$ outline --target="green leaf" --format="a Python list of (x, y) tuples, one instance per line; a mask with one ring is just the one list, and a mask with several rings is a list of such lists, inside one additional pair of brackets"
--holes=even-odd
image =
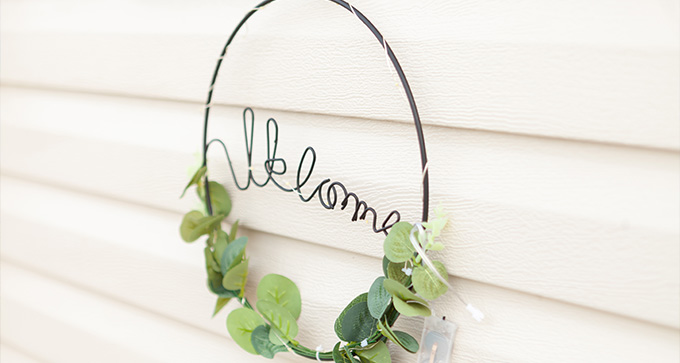
[(230, 298), (238, 296), (238, 292), (231, 291), (224, 288), (222, 284), (223, 276), (220, 272), (217, 263), (214, 259), (213, 254), (207, 246), (204, 250), (206, 269), (208, 276), (208, 286), (211, 291), (215, 294), (222, 298)]
[(190, 186), (198, 184), (203, 176), (206, 174), (207, 168), (208, 167), (204, 166), (198, 169), (184, 189), (180, 197), (181, 198), (183, 197)]
[(395, 263), (391, 262), (388, 264), (387, 277), (393, 280), (400, 282), (402, 285), (407, 286), (410, 284), (410, 276), (406, 275), (402, 269), (405, 267), (406, 263)]
[(230, 301), (230, 298), (228, 298), (218, 297), (215, 307), (213, 315), (213, 317), (218, 314), (221, 309)]
[(410, 241), (410, 233), (413, 227), (409, 222), (398, 222), (392, 226), (384, 242), (384, 248), (385, 256), (392, 262), (398, 263), (407, 261), (412, 257), (415, 250)]
[(365, 350), (357, 350), (356, 354), (364, 360), (370, 363), (391, 363), (391, 357), (388, 349), (385, 343), (381, 341), (376, 344), (376, 345), (369, 349)]
[(287, 351), (286, 347), (272, 344), (269, 340), (270, 327), (266, 325), (260, 325), (254, 329), (251, 335), (251, 343), (257, 353), (266, 358), (272, 359), (276, 353), (283, 352)]
[(221, 215), (204, 217), (200, 211), (193, 211), (189, 212), (184, 216), (180, 226), (180, 235), (185, 242), (192, 242), (198, 239), (202, 235), (207, 234), (219, 225), (219, 224), (223, 218)]
[(396, 280), (386, 279), (383, 283), (384, 287), (393, 297), (393, 305), (398, 312), (406, 316), (431, 316), (431, 311), (427, 306), (427, 302), (423, 299), (417, 296)]
[[(414, 288), (418, 294), (429, 300), (433, 300), (444, 294), (448, 290), (448, 286), (443, 283), (436, 275), (435, 273), (426, 266), (418, 266), (414, 269), (412, 279)], [(448, 279), (448, 274), (444, 265), (438, 261), (433, 261), (433, 264), (439, 273), (444, 279)]]
[(229, 242), (228, 240), (228, 236), (225, 231), (220, 230), (216, 230), (216, 236), (214, 246), (214, 253), (213, 255), (216, 261), (221, 261), (221, 257)]
[[(230, 213), (232, 206), (230, 198), (225, 188), (220, 184), (211, 180), (208, 184), (209, 184), (210, 197), (213, 214), (220, 214), (226, 217)], [(205, 202), (205, 188), (199, 188), (197, 191), (200, 199)]]
[(383, 256), (382, 263), (382, 269), (385, 277), (388, 277), (388, 266), (390, 262), (388, 258), (385, 256)]
[(335, 363), (360, 363), (357, 359), (353, 357), (351, 358), (347, 357), (346, 352), (340, 350), (340, 342), (338, 342), (333, 349), (332, 354), (333, 359)]
[(272, 326), (276, 328), (286, 339), (291, 340), (297, 336), (298, 332), (298, 326), (294, 318), (289, 311), (273, 302), (262, 300), (258, 300), (256, 304), (258, 310)]
[(265, 325), (264, 320), (253, 310), (244, 307), (233, 310), (228, 316), (227, 321), (227, 327), (230, 335), (235, 342), (244, 350), (252, 354), (258, 354), (252, 344), (251, 339), (252, 332), (259, 326)]
[(393, 299), (393, 304), (396, 310), (401, 314), (405, 316), (430, 316), (432, 311), (425, 305), (420, 304), (422, 303), (411, 301), (404, 301), (397, 298)]
[(232, 226), (228, 237), (228, 241), (230, 242), (235, 240), (237, 232), (239, 225), (239, 220), (236, 220)]
[(403, 348), (408, 351), (412, 353), (416, 353), (419, 349), (419, 344), (414, 337), (407, 333), (402, 331), (394, 331), (394, 334), (398, 340), (398, 344)]
[(444, 249), (444, 245), (442, 243), (438, 242), (436, 242), (429, 246), (428, 250), (436, 251), (440, 251)]
[(360, 302), (349, 309), (343, 318), (342, 325), (342, 336), (348, 341), (352, 341), (359, 342), (370, 337), (377, 329), (377, 319), (373, 318), (369, 310), (367, 302)]
[(393, 331), (389, 325), (379, 320), (378, 325), (380, 330), (383, 335), (404, 349), (412, 353), (418, 352), (419, 345), (413, 337), (406, 333), (399, 331)]
[(182, 217), (182, 222), (179, 226), (179, 233), (182, 238), (185, 242), (192, 242), (198, 239), (202, 235), (194, 236), (194, 230), (198, 224), (198, 221), (203, 217), (203, 213), (197, 210), (193, 210)]
[(298, 288), (294, 282), (284, 276), (275, 274), (268, 274), (261, 279), (257, 288), (257, 296), (259, 300), (270, 301), (288, 310), (295, 319), (299, 318), (301, 311), (301, 296)]
[(246, 259), (228, 271), (224, 276), (222, 284), (226, 290), (232, 290), (243, 291), (247, 280), (248, 270), (248, 260)]
[(383, 281), (385, 280), (385, 277), (378, 277), (373, 283), (369, 289), (367, 302), (370, 313), (372, 317), (376, 319), (380, 319), (383, 315), (389, 306), (391, 300), (391, 296), (385, 289), (383, 285)]
[(389, 293), (395, 298), (406, 301), (416, 301), (426, 305), (427, 301), (420, 297), (416, 295), (403, 285), (397, 281), (390, 279), (384, 279), (383, 284), (388, 293)]
[(212, 269), (215, 272), (220, 272), (220, 267), (214, 258), (213, 253), (208, 246), (204, 248), (204, 253), (206, 268), (208, 270)]
[(224, 275), (229, 270), (234, 267), (241, 262), (245, 254), (245, 248), (248, 241), (248, 237), (242, 237), (235, 240), (228, 244), (221, 256), (220, 263), (221, 271)]
[(194, 240), (203, 235), (206, 235), (220, 226), (221, 221), (224, 219), (224, 215), (216, 215), (212, 216), (207, 216), (202, 218), (198, 220), (193, 230), (190, 232), (189, 237), (193, 238), (195, 236)]
[(338, 317), (335, 322), (334, 326), (335, 332), (339, 339), (344, 341), (348, 341), (342, 333), (343, 329), (343, 324), (344, 318), (347, 313), (353, 306), (362, 302), (367, 302), (368, 293), (363, 293), (351, 301), (345, 308)]
[(227, 298), (238, 297), (238, 291), (234, 291), (225, 289), (222, 284), (223, 275), (211, 269), (208, 269), (208, 286), (211, 291), (212, 292), (222, 298)]
[(269, 339), (270, 343), (271, 343), (278, 346), (285, 346), (289, 341), (290, 340), (286, 338), (284, 334), (280, 332), (277, 328), (272, 326), (269, 333)]
[(426, 228), (433, 238), (438, 237), (445, 226), (448, 220), (441, 206), (438, 206), (435, 210), (435, 218), (430, 219), (430, 221), (422, 223), (423, 227)]
[(421, 245), (424, 245), (426, 250), (433, 250), (438, 251), (443, 249), (444, 245), (441, 243), (435, 243), (434, 239), (440, 235), (446, 224), (448, 219), (447, 219), (442, 207), (438, 206), (435, 210), (435, 217), (430, 219), (428, 222), (423, 222), (422, 226), (426, 229), (427, 241), (421, 241)]

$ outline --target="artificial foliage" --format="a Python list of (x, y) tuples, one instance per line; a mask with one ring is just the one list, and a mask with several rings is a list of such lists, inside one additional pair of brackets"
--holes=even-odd
[[(335, 321), (335, 332), (340, 341), (334, 347), (332, 351), (320, 352), (306, 347), (296, 340), (300, 329), (297, 322), (302, 310), (301, 294), (295, 283), (286, 277), (276, 274), (265, 275), (259, 282), (256, 293), (257, 301), (254, 306), (245, 296), (249, 259), (246, 249), (248, 237), (237, 237), (238, 221), (233, 224), (228, 232), (222, 229), (222, 223), (231, 211), (231, 200), (224, 186), (205, 177), (207, 169), (204, 165), (193, 176), (181, 195), (194, 186), (204, 206), (203, 210), (192, 210), (183, 217), (180, 228), (180, 235), (185, 242), (193, 242), (204, 236), (206, 245), (204, 252), (208, 288), (216, 297), (213, 317), (232, 299), (243, 306), (230, 312), (226, 321), (227, 328), (234, 341), (245, 351), (271, 359), (278, 353), (289, 352), (316, 360), (334, 361), (338, 363), (388, 363), (392, 361), (386, 343), (388, 341), (413, 354), (420, 348), (417, 340), (408, 333), (392, 329), (399, 315), (414, 316), (431, 316), (429, 302), (446, 293), (448, 287), (422, 260), (411, 240), (413, 225), (406, 222), (399, 222), (393, 225), (384, 241), (383, 276), (377, 277), (364, 293), (354, 298), (343, 310)], [(423, 252), (442, 249), (443, 245), (436, 240), (447, 221), (441, 210), (436, 210), (436, 218), (422, 224), (426, 233), (415, 233), (416, 242)], [(448, 279), (447, 270), (441, 262), (432, 261), (440, 277)], [(205, 199), (207, 193), (210, 197), (210, 209)]]

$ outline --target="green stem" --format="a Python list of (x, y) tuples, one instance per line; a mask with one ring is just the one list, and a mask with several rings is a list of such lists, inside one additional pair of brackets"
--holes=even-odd
[[(316, 360), (317, 358), (317, 351), (306, 347), (296, 342), (292, 342), (288, 347), (296, 354), (309, 359)], [(392, 305), (385, 314), (385, 315), (390, 326), (394, 324), (400, 315)], [(385, 341), (387, 338), (378, 331), (366, 340), (371, 344), (381, 341)], [(333, 355), (331, 350), (327, 352), (318, 352), (318, 359), (325, 361), (333, 361)], [(246, 297), (238, 300), (242, 306), (255, 311), (255, 310)], [(359, 346), (359, 343), (351, 343), (347, 345), (348, 349)]]

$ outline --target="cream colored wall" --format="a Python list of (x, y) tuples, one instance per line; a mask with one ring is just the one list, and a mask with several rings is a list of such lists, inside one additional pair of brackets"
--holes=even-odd
[[(459, 324), (454, 362), (677, 362), (680, 358), (680, 99), (678, 4), (672, 1), (392, 1), (354, 0), (353, 5), (367, 15), (385, 35), (405, 69), (421, 111), (430, 161), (432, 205), (442, 204), (452, 218), (443, 239), (448, 248), (436, 257), (445, 261), (458, 293), (487, 314), (483, 323), (475, 322), (451, 293), (435, 303), (434, 310)], [(182, 243), (176, 231), (182, 214), (197, 205), (194, 198), (177, 199), (201, 143), (203, 101), (218, 52), (233, 26), (255, 1), (161, 1), (3, 0), (0, 8), (1, 232), (1, 351), (2, 362), (265, 362), (240, 350), (225, 332), (226, 311), (211, 319), (213, 299), (205, 287), (201, 246)], [(382, 213), (397, 207), (409, 221), (419, 218), (419, 159), (408, 107), (376, 41), (348, 12), (321, 0), (280, 0), (254, 16), (232, 46), (218, 85), (211, 131), (229, 143), (237, 170), (245, 170), (240, 120), (243, 107), (254, 106), (256, 117), (255, 160), (262, 160), (264, 122), (275, 117), (281, 128), (279, 152), (294, 170), (304, 146), (313, 145), (319, 157), (312, 182), (328, 177), (342, 182)], [(381, 240), (363, 223), (350, 223), (350, 212), (328, 211), (271, 187), (236, 191), (216, 153), (210, 161), (214, 178), (226, 183), (235, 203), (230, 222), (239, 217), (250, 240), (251, 288), (268, 272), (284, 273), (299, 285), (303, 296), (300, 340), (310, 347), (334, 345), (333, 321), (346, 302), (367, 289), (380, 272)], [(401, 318), (399, 324), (419, 337), (420, 319)], [(415, 362), (413, 355), (397, 353), (395, 362)], [(306, 361), (281, 354), (276, 361)]]

